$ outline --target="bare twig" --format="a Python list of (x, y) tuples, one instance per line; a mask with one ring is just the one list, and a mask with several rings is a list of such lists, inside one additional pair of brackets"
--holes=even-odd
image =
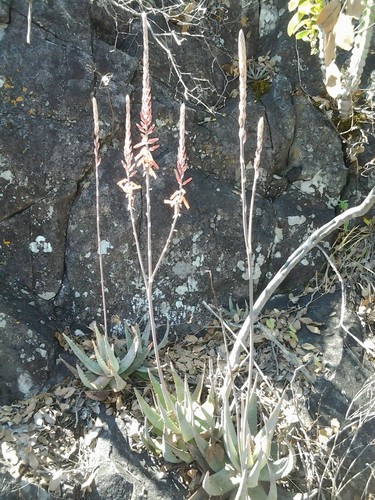
[(31, 42), (31, 32), (32, 14), (32, 4), (33, 0), (28, 0), (28, 7), (27, 26), (27, 35), (26, 40), (27, 44), (30, 44)]
[(280, 285), (299, 262), (322, 240), (345, 223), (356, 217), (364, 216), (375, 203), (375, 188), (373, 188), (362, 203), (343, 212), (327, 223), (313, 232), (291, 255), (262, 292), (254, 304), (253, 311), (253, 319), (249, 314), (239, 332), (231, 353), (229, 361), (232, 368), (237, 364), (239, 356), (248, 338), (250, 322), (256, 320), (269, 299)]

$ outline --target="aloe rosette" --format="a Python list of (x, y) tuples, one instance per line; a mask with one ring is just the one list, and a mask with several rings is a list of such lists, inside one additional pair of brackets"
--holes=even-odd
[[(78, 375), (84, 385), (91, 390), (101, 390), (109, 388), (117, 392), (122, 390), (126, 385), (126, 379), (136, 373), (144, 377), (147, 373), (147, 369), (144, 365), (146, 358), (152, 354), (151, 346), (149, 342), (150, 330), (149, 323), (141, 334), (138, 324), (132, 328), (132, 333), (126, 325), (124, 326), (125, 334), (125, 340), (123, 346), (111, 344), (108, 338), (101, 333), (95, 322), (90, 324), (90, 329), (95, 333), (95, 338), (92, 342), (94, 352), (91, 358), (72, 340), (68, 336), (64, 334), (64, 338), (73, 352), (86, 369), (82, 369), (78, 363), (76, 367)], [(167, 339), (168, 329), (163, 340)]]

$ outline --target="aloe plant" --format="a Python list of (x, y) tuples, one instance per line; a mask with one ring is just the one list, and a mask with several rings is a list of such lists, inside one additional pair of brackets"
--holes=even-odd
[(234, 422), (229, 396), (236, 391), (233, 383), (223, 389), (220, 399), (214, 383), (204, 402), (200, 403), (202, 392), (203, 377), (192, 395), (189, 389), (186, 378), (182, 380), (172, 367), (174, 386), (173, 393), (168, 392), (150, 372), (150, 376), (155, 402), (155, 407), (150, 406), (135, 389), (136, 395), (146, 421), (143, 433), (143, 440), (148, 449), (172, 463), (183, 462), (187, 463), (196, 462), (204, 474), (201, 488), (192, 495), (191, 499), (200, 499), (217, 496), (223, 499), (234, 498), (241, 500), (248, 499), (277, 498), (277, 489), (276, 482), (290, 473), (295, 464), (295, 455), (288, 443), (289, 455), (285, 457), (274, 459), (272, 455), (274, 451), (273, 438), (282, 405), (282, 398), (261, 427), (257, 419), (258, 401), (255, 391), (249, 391), (239, 411), (239, 416)]
[[(144, 365), (146, 358), (154, 353), (153, 352), (149, 343), (150, 329), (149, 323), (141, 334), (138, 324), (132, 328), (132, 334), (126, 324), (124, 325), (125, 337), (123, 344), (110, 344), (107, 336), (102, 335), (95, 322), (90, 324), (90, 328), (95, 334), (95, 340), (92, 341), (93, 349), (93, 356), (89, 357), (74, 341), (64, 334), (64, 337), (72, 351), (83, 365), (85, 369), (84, 371), (78, 363), (76, 367), (78, 375), (84, 385), (92, 390), (101, 390), (109, 388), (117, 392), (122, 390), (126, 385), (126, 379), (133, 374), (137, 373), (143, 377), (147, 373), (147, 369)], [(168, 332), (168, 328), (164, 340), (159, 346), (159, 349), (167, 338)]]

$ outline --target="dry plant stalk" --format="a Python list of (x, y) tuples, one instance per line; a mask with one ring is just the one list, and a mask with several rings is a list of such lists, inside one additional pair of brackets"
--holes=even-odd
[[(154, 346), (156, 363), (160, 379), (163, 385), (164, 381), (157, 344), (157, 337), (153, 299), (153, 285), (156, 274), (165, 256), (171, 242), (182, 206), (190, 208), (185, 196), (186, 192), (184, 186), (192, 180), (184, 178), (187, 168), (185, 142), (185, 107), (182, 103), (180, 110), (179, 144), (175, 174), (178, 188), (165, 203), (173, 207), (173, 217), (169, 233), (160, 255), (154, 265), (153, 258), (152, 223), (151, 178), (156, 179), (159, 167), (153, 157), (153, 153), (159, 146), (157, 137), (152, 137), (155, 127), (153, 121), (152, 112), (149, 59), (148, 27), (146, 14), (142, 14), (143, 30), (143, 70), (142, 93), (142, 103), (140, 115), (140, 123), (137, 123), (137, 127), (140, 132), (141, 140), (138, 144), (132, 146), (130, 127), (130, 97), (126, 96), (126, 119), (124, 153), (124, 159), (122, 163), (127, 176), (117, 184), (126, 193), (128, 205), (140, 268), (146, 291), (149, 317), (151, 328), (152, 339)], [(134, 192), (142, 187), (131, 179), (141, 170), (145, 181), (146, 215), (147, 224), (146, 263), (144, 262), (135, 222), (134, 211)], [(132, 150), (139, 150), (135, 157)]]
[(330, 234), (344, 224), (355, 218), (365, 215), (372, 207), (375, 203), (375, 188), (373, 188), (361, 204), (355, 207), (350, 208), (337, 216), (330, 221), (314, 231), (290, 256), (264, 289), (255, 302), (252, 313), (248, 315), (238, 334), (234, 345), (230, 354), (230, 366), (233, 368), (238, 362), (239, 357), (244, 347), (248, 337), (249, 327), (251, 321), (256, 321), (267, 302), (279, 286), (299, 262), (320, 242)]
[(99, 154), (100, 145), (99, 134), (99, 123), (97, 103), (96, 99), (94, 96), (92, 100), (93, 108), (94, 130), (94, 146), (95, 168), (95, 181), (96, 203), (96, 226), (97, 246), (97, 250), (99, 257), (100, 283), (101, 287), (101, 294), (103, 313), (103, 324), (105, 336), (108, 339), (107, 314), (104, 279), (103, 262), (101, 247), (101, 237), (100, 214), (100, 206), (99, 183), (99, 168), (101, 161)]

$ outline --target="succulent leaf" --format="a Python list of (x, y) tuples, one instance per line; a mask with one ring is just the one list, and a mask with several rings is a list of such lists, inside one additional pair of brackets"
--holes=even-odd
[(148, 404), (143, 398), (138, 391), (134, 388), (135, 393), (142, 412), (153, 427), (161, 433), (163, 431), (164, 425), (162, 417), (152, 408)]
[(73, 340), (72, 340), (64, 334), (63, 335), (69, 346), (77, 357), (84, 365), (89, 371), (98, 375), (102, 375), (102, 371), (100, 367), (97, 362), (90, 358), (85, 354), (83, 350), (78, 347)]
[(114, 374), (113, 373), (110, 366), (107, 364), (105, 360), (100, 353), (95, 341), (93, 341), (93, 345), (96, 359), (99, 365), (102, 370), (102, 374), (106, 375), (106, 376), (110, 377)]
[(76, 366), (79, 377), (83, 384), (88, 388), (92, 390), (95, 389), (91, 382), (84, 372), (83, 371), (78, 364)]
[(128, 346), (128, 351), (126, 355), (121, 359), (119, 366), (118, 372), (121, 374), (125, 373), (130, 367), (134, 361), (136, 357), (137, 352), (139, 343), (137, 338), (136, 337), (130, 346), (130, 349)]
[[(181, 379), (174, 368), (174, 367), (171, 363), (171, 369), (174, 382), (175, 390), (176, 392), (177, 402), (180, 403), (184, 401), (185, 395), (186, 383)], [(185, 376), (185, 380), (186, 382), (186, 378)]]
[(230, 462), (235, 469), (240, 470), (240, 467), (238, 451), (238, 443), (236, 431), (234, 427), (230, 410), (229, 403), (228, 399), (226, 397), (223, 402), (223, 440), (226, 452), (229, 458)]
[(114, 352), (114, 346), (109, 344), (108, 338), (107, 340), (105, 337), (104, 342), (105, 354), (105, 358), (104, 358), (109, 366), (113, 372), (118, 373), (119, 369), (119, 361)]
[(230, 466), (226, 464), (226, 467), (215, 473), (210, 475), (208, 471), (203, 479), (202, 485), (205, 491), (211, 496), (218, 496), (227, 494), (238, 486), (239, 482), (238, 476), (236, 471)]

